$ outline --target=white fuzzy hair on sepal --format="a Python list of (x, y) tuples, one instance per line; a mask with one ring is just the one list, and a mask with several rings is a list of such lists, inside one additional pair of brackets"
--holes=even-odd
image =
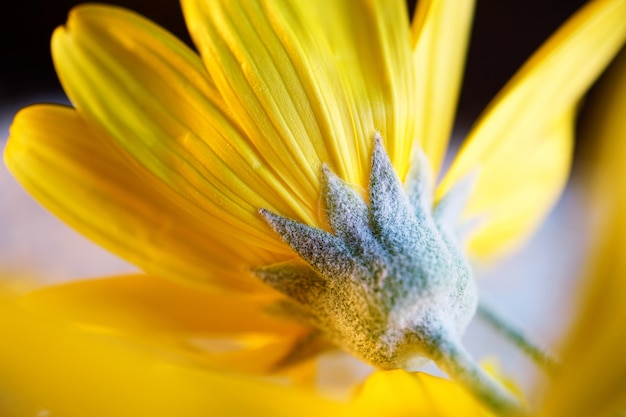
[(255, 274), (270, 286), (289, 297), (289, 313), (318, 328), (329, 341), (379, 368), (405, 368), (418, 357), (436, 358), (438, 349), (449, 340), (456, 344), (476, 310), (477, 295), (470, 268), (465, 259), (448, 220), (463, 201), (463, 196), (449, 196), (447, 202), (436, 210), (437, 216), (433, 216), (432, 193), (427, 162), (423, 156), (410, 171), (406, 180), (406, 192), (391, 163), (380, 135), (375, 134), (369, 185), (369, 205), (347, 184), (324, 165), (322, 169), (322, 193), (331, 232), (309, 226), (264, 209), (259, 212), (275, 232), (290, 246), (300, 259), (256, 269)]

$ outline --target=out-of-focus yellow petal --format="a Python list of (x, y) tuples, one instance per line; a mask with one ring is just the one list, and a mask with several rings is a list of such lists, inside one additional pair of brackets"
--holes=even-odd
[(76, 324), (91, 331), (102, 333), (174, 354), (200, 365), (208, 365), (215, 368), (253, 372), (269, 372), (289, 353), (297, 341), (308, 334), (309, 329), (287, 319), (270, 315), (265, 311), (272, 300), (200, 291), (157, 278), (141, 275), (95, 280), (85, 280), (46, 288), (24, 295), (19, 300), (20, 304), (33, 311)]
[(491, 415), (483, 409), (475, 399), (454, 382), (426, 374), (420, 373), (410, 373), (400, 370), (393, 371), (377, 371), (367, 379), (355, 398), (353, 405), (360, 416), (381, 416), (398, 417), (402, 416), (423, 417), (471, 417), (475, 416), (486, 417)]
[(572, 138), (570, 129), (572, 110), (580, 98), (620, 48), (626, 37), (626, 0), (597, 0), (589, 3), (569, 20), (526, 64), (496, 98), (469, 134), (468, 139), (442, 183), (437, 195), (439, 199), (459, 180), (477, 170), (478, 176), (466, 212), (467, 217), (477, 217), (482, 223), (470, 240), (470, 251), (481, 256), (506, 252), (531, 233), (556, 200), (565, 182), (570, 164)]
[(474, 8), (474, 0), (458, 1), (432, 0), (423, 0), (418, 2), (412, 25), (413, 58), (417, 82), (416, 90), (417, 110), (414, 116), (417, 132), (417, 137), (430, 162), (436, 177), (444, 157), (453, 125), (463, 72)]
[(626, 409), (626, 302), (626, 88), (626, 50), (624, 50), (603, 79), (588, 106), (586, 140), (595, 145), (598, 152), (595, 159), (593, 189), (589, 196), (598, 217), (597, 230), (593, 246), (595, 253), (589, 273), (589, 283), (580, 316), (576, 322), (564, 353), (561, 373), (549, 392), (544, 412), (544, 416), (559, 417), (578, 415), (591, 415), (600, 417), (621, 416)]
[(269, 292), (249, 271), (250, 266), (274, 262), (275, 256), (251, 245), (247, 237), (233, 232), (218, 219), (190, 212), (161, 193), (162, 188), (140, 178), (132, 167), (94, 134), (73, 109), (49, 105), (39, 105), (24, 109), (15, 118), (5, 153), (7, 166), (27, 190), (49, 209), (86, 236), (148, 272), (159, 276), (217, 286)]
[(302, 416), (343, 415), (344, 406), (315, 396), (309, 392), (244, 377), (194, 367), (173, 360), (169, 355), (139, 346), (132, 346), (124, 342), (81, 331), (75, 327), (59, 323), (52, 319), (23, 309), (3, 297), (0, 301), (0, 328), (4, 337), (0, 349), (0, 415), (15, 417), (29, 417), (37, 415), (57, 415), (67, 417), (130, 417), (145, 416), (160, 417), (183, 416), (187, 417), (268, 415), (275, 416), (293, 416), (295, 412)]
[(375, 130), (381, 131), (392, 160), (401, 176), (407, 171), (413, 133), (414, 94), (408, 19), (405, 5), (399, 0), (390, 1), (372, 0), (357, 2), (323, 0), (312, 2), (255, 0), (251, 1), (208, 1), (184, 0), (182, 6), (191, 34), (215, 83), (245, 131), (278, 172), (292, 184), (300, 184), (300, 189), (293, 191), (307, 204), (317, 200), (321, 164), (326, 163), (345, 180), (363, 186), (369, 173), (371, 152)]
[(312, 222), (318, 213), (314, 210), (318, 199), (303, 199), (290, 189), (295, 186), (274, 170), (273, 161), (266, 158), (237, 126), (197, 55), (170, 34), (145, 18), (120, 8), (97, 5), (85, 5), (73, 9), (65, 27), (57, 28), (52, 39), (52, 49), (55, 67), (66, 92), (79, 113), (96, 131), (122, 149), (136, 164), (138, 168), (161, 180), (162, 187), (175, 197), (200, 208), (229, 226), (231, 234), (245, 234), (248, 241), (275, 248), (282, 246), (280, 240), (274, 236), (256, 211), (263, 207)]
[[(521, 239), (530, 234), (538, 227), (545, 213), (550, 209), (560, 194), (569, 174), (574, 134), (576, 108), (572, 107), (562, 114), (560, 118), (554, 117), (550, 125), (544, 126), (544, 130), (536, 136), (541, 140), (529, 140), (517, 145), (517, 158), (525, 160), (528, 164), (520, 169), (507, 158), (495, 158), (489, 161), (488, 167), (483, 172), (484, 178), (491, 173), (491, 177), (482, 189), (476, 191), (481, 199), (470, 197), (468, 212), (475, 208), (471, 215), (477, 216), (478, 229), (469, 244), (472, 254), (483, 257), (506, 253), (520, 243)], [(476, 205), (483, 201), (486, 202), (479, 212)]]

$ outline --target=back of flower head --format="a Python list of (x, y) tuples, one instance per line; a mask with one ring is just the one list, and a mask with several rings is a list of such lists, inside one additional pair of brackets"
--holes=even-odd
[(369, 189), (369, 208), (359, 195), (327, 168), (323, 168), (323, 194), (329, 223), (333, 233), (314, 228), (265, 210), (260, 211), (269, 224), (300, 257), (303, 262), (284, 263), (255, 270), (258, 276), (291, 299), (280, 306), (284, 311), (316, 327), (334, 344), (379, 368), (386, 369), (409, 369), (424, 358), (431, 359), (457, 379), (470, 386), (476, 395), (496, 409), (508, 414), (521, 413), (514, 399), (475, 364), (460, 342), (461, 336), (475, 312), (478, 298), (470, 268), (463, 254), (453, 225), (443, 223), (451, 207), (459, 208), (449, 201), (460, 200), (468, 193), (467, 183), (452, 192), (432, 210), (429, 171), (425, 158), (420, 157), (405, 181), (411, 186), (406, 193), (386, 154), (380, 134), (375, 134)]

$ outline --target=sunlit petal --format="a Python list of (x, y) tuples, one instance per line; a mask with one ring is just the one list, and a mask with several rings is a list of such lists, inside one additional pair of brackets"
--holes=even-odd
[(7, 166), (26, 188), (50, 210), (88, 237), (143, 269), (159, 276), (242, 289), (269, 291), (254, 278), (242, 260), (250, 260), (250, 265), (271, 260), (272, 255), (251, 246), (246, 236), (240, 238), (217, 219), (192, 213), (161, 194), (161, 188), (139, 177), (136, 171), (94, 134), (73, 109), (59, 106), (39, 105), (23, 109), (14, 120), (5, 154)]
[[(570, 163), (572, 135), (566, 139), (567, 120), (577, 102), (618, 50), (626, 37), (626, 0), (598, 0), (588, 4), (576, 14), (533, 56), (504, 89), (473, 128), (465, 145), (446, 176), (438, 192), (439, 199), (453, 184), (474, 171), (478, 171), (478, 177), (466, 211), (468, 217), (477, 217), (482, 223), (470, 241), (470, 251), (480, 255), (488, 255), (509, 250), (532, 232), (557, 198), (564, 184)], [(517, 207), (513, 211), (508, 201), (517, 202)]]
[(183, 198), (229, 226), (231, 232), (245, 234), (250, 242), (258, 241), (265, 246), (277, 244), (256, 212), (261, 206), (312, 221), (313, 207), (291, 197), (289, 187), (240, 130), (215, 89), (198, 56), (173, 36), (146, 19), (126, 10), (107, 6), (86, 5), (73, 9), (65, 26), (57, 29), (52, 37), (52, 50), (56, 69), (67, 93), (78, 112), (93, 128), (126, 152), (136, 163), (136, 167), (159, 179), (164, 189), (177, 198)]
[(321, 163), (326, 163), (345, 180), (365, 187), (374, 133), (377, 129), (385, 139), (393, 161), (402, 176), (407, 170), (413, 132), (413, 84), (408, 26), (398, 22), (408, 21), (404, 4), (399, 1), (338, 2), (334, 1), (301, 2), (271, 1), (250, 1), (244, 2), (187, 0), (182, 2), (188, 25), (206, 66), (227, 103), (257, 147), (278, 173), (292, 184), (300, 184), (300, 189), (294, 191), (307, 207), (318, 198)]
[(417, 101), (417, 110), (413, 117), (416, 125), (418, 139), (433, 168), (434, 172), (438, 172), (445, 155), (454, 120), (466, 56), (474, 8), (474, 1), (423, 0), (418, 2), (412, 25), (413, 59), (417, 82), (415, 94)]

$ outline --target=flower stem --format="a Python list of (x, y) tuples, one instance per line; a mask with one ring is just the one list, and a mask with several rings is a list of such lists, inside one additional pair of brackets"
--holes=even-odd
[(513, 395), (502, 385), (482, 369), (460, 343), (452, 339), (442, 337), (433, 342), (431, 358), (438, 366), (452, 378), (463, 386), (485, 405), (500, 416), (527, 416), (528, 414)]
[(558, 361), (553, 358), (544, 350), (531, 341), (524, 332), (512, 325), (491, 308), (480, 301), (477, 312), (478, 315), (523, 352), (538, 366), (546, 371), (547, 373), (552, 374), (557, 371), (559, 366)]

